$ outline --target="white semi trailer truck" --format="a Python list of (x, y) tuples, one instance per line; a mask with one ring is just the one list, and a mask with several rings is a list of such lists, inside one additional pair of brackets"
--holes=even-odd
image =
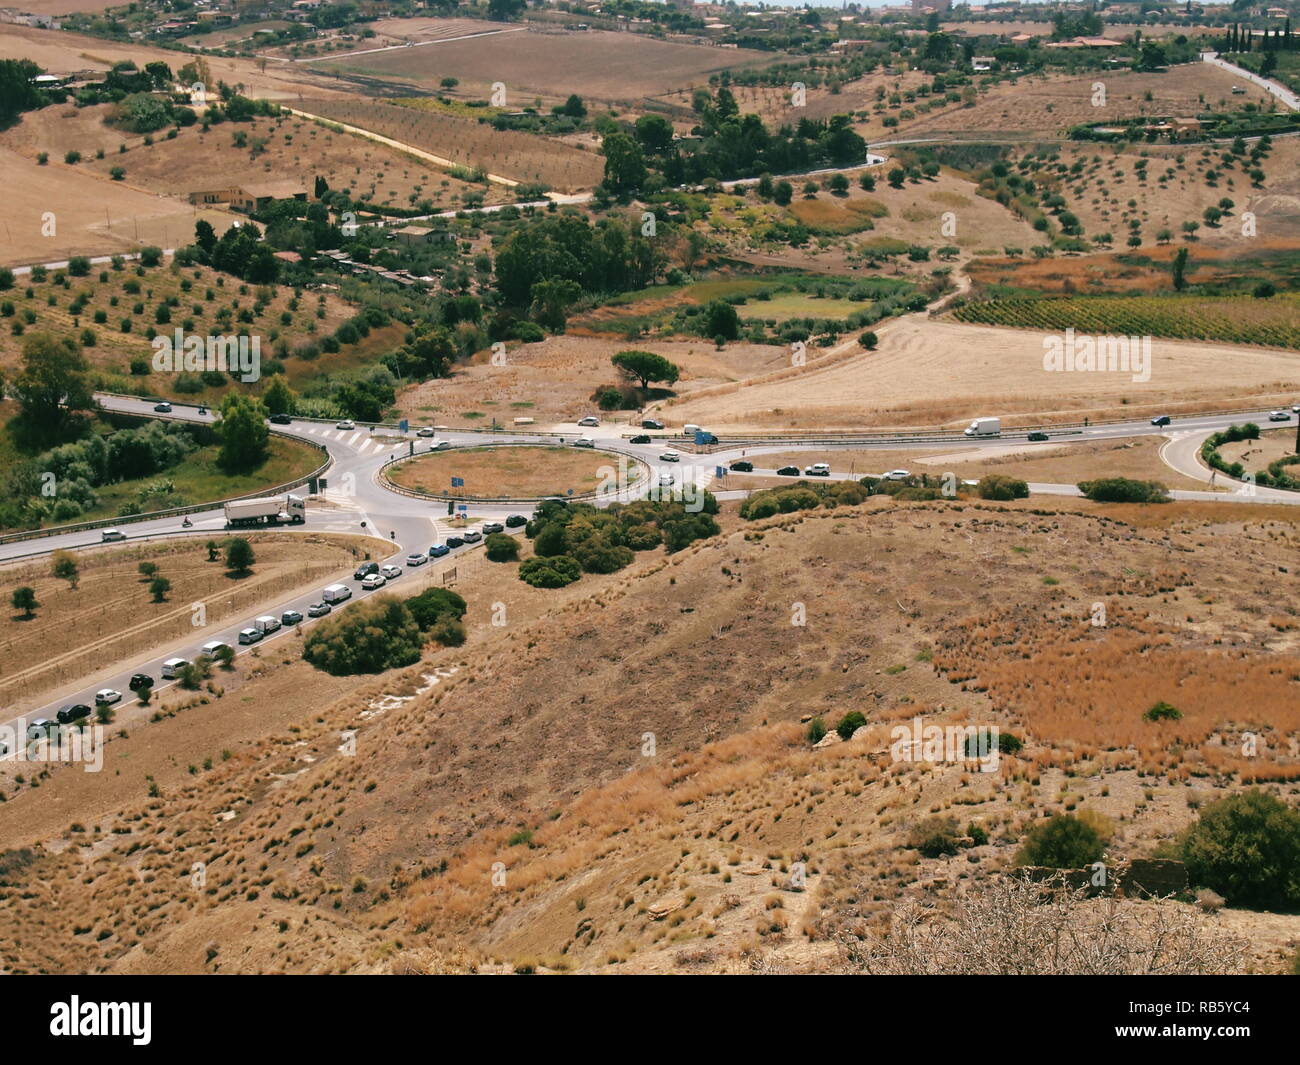
[(232, 501), (223, 505), (227, 526), (234, 527), (257, 525), (301, 524), (305, 522), (305, 502), (302, 497), (291, 494), (283, 496)]

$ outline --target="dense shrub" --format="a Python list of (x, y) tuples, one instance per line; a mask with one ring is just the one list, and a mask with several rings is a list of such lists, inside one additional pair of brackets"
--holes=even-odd
[(1244, 793), (1228, 796), (1205, 807), (1198, 821), (1186, 831), (1179, 845), (1192, 885), (1209, 887), (1220, 893), (1231, 905), (1265, 909), (1292, 910), (1300, 907), (1300, 811), (1256, 788)]
[(1025, 481), (1004, 475), (996, 474), (987, 474), (979, 481), (976, 490), (982, 499), (1003, 501), (1029, 497), (1029, 487)]
[(520, 579), (535, 587), (544, 588), (557, 588), (576, 581), (581, 576), (581, 568), (578, 562), (570, 556), (562, 555), (530, 558), (521, 563), (519, 569)]
[(1105, 840), (1093, 825), (1078, 817), (1068, 814), (1058, 814), (1032, 829), (1022, 845), (1016, 860), (1019, 865), (1072, 869), (1083, 867), (1100, 860), (1105, 848)]
[(385, 595), (364, 600), (322, 620), (309, 634), (304, 645), (303, 657), (316, 667), (334, 675), (373, 673), (418, 662), (423, 641), (420, 629), (407, 606), (394, 596)]
[(515, 537), (502, 533), (493, 533), (488, 535), (485, 541), (485, 552), (488, 559), (495, 562), (505, 562), (517, 559), (519, 547), (518, 542)]
[(1169, 498), (1166, 486), (1159, 482), (1134, 480), (1129, 478), (1115, 477), (1077, 483), (1079, 488), (1087, 498), (1094, 501), (1128, 503), (1167, 502)]
[(856, 710), (846, 713), (837, 725), (836, 730), (842, 740), (848, 741), (857, 729), (867, 724), (867, 720), (861, 712)]
[(413, 597), (407, 599), (405, 604), (420, 629), (425, 632), (431, 632), (442, 619), (447, 618), (458, 621), (465, 615), (467, 608), (466, 602), (460, 595), (449, 589), (438, 587), (430, 587)]
[(909, 834), (908, 846), (918, 850), (925, 858), (936, 858), (957, 853), (958, 848), (957, 840), (958, 828), (956, 820), (948, 816), (932, 816), (924, 819), (916, 824)]

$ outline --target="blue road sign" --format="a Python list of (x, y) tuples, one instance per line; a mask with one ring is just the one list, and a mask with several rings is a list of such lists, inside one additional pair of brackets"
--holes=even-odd
[(727, 476), (727, 468), (720, 466), (715, 467), (716, 476), (720, 478)]
[(452, 487), (463, 487), (465, 482), (463, 478), (454, 476), (451, 479), (451, 483)]
[(467, 511), (467, 504), (458, 504), (457, 509), (462, 512)]
[(404, 433), (409, 431), (409, 422), (406, 418), (399, 421), (399, 430)]

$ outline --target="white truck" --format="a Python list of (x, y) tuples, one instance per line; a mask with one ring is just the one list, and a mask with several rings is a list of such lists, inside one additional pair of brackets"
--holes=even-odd
[(243, 526), (263, 524), (273, 525), (282, 524), (301, 524), (305, 522), (305, 502), (302, 497), (290, 494), (284, 496), (230, 501), (223, 506), (227, 526)]
[(964, 436), (971, 437), (1000, 436), (1000, 418), (994, 417), (976, 418), (964, 432)]

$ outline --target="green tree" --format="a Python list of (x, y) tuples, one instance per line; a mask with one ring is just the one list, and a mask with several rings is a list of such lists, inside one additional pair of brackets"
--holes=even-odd
[(255, 553), (251, 544), (247, 539), (240, 537), (234, 537), (227, 542), (225, 552), (225, 565), (228, 571), (240, 574), (247, 574), (255, 563)]
[(39, 437), (53, 440), (63, 437), (70, 412), (89, 410), (94, 406), (93, 394), (87, 377), (87, 364), (76, 344), (69, 337), (60, 338), (48, 333), (35, 333), (24, 339), (22, 352), (23, 366), (8, 391), (19, 402), (24, 420)]
[(1024, 866), (1040, 866), (1071, 869), (1087, 866), (1101, 859), (1106, 842), (1093, 825), (1071, 814), (1058, 814), (1031, 830), (1017, 855), (1017, 864)]
[(665, 151), (671, 146), (674, 135), (674, 129), (670, 121), (662, 115), (651, 113), (639, 116), (635, 124), (635, 136), (646, 151), (656, 153)]
[(1218, 891), (1231, 905), (1250, 908), (1292, 910), (1300, 906), (1300, 812), (1258, 788), (1223, 798), (1207, 806), (1179, 843), (1191, 883)]
[(34, 612), (40, 605), (36, 598), (34, 589), (29, 586), (21, 586), (14, 591), (11, 596), (11, 603), (14, 608), (24, 610), (24, 618), (31, 618)]
[(740, 334), (740, 321), (738, 313), (733, 305), (723, 300), (714, 300), (705, 307), (703, 315), (702, 335), (727, 340), (735, 340)]
[(223, 470), (231, 474), (251, 472), (263, 464), (269, 452), (269, 431), (265, 422), (266, 411), (260, 402), (232, 392), (223, 399), (215, 428), (221, 440), (218, 463)]
[(66, 580), (74, 591), (78, 587), (79, 579), (79, 568), (75, 557), (69, 551), (59, 550), (54, 553), (52, 560), (51, 575), (57, 579)]
[(982, 499), (997, 500), (1009, 500), (1029, 497), (1029, 487), (1025, 481), (1004, 475), (988, 474), (981, 479), (977, 486), (977, 492)]
[(156, 576), (149, 582), (149, 589), (154, 603), (162, 603), (166, 601), (166, 595), (170, 591), (172, 586), (170, 580), (162, 576)]
[(270, 384), (262, 394), (260, 398), (262, 405), (269, 414), (295, 414), (297, 398), (295, 394), (290, 388), (282, 375), (277, 374), (272, 379)]
[(458, 620), (464, 616), (467, 610), (466, 602), (460, 595), (449, 589), (441, 587), (431, 587), (406, 600), (405, 604), (419, 628), (426, 632), (432, 629), (442, 617), (449, 617)]
[(638, 192), (646, 181), (647, 172), (641, 148), (633, 138), (622, 132), (615, 132), (604, 136), (602, 150), (605, 157), (604, 184), (614, 196), (631, 196)]
[(640, 350), (626, 350), (617, 353), (611, 357), (611, 363), (630, 378), (638, 380), (641, 388), (648, 389), (651, 382), (663, 382), (670, 386), (676, 383), (680, 375), (680, 368), (669, 360), (656, 353)]
[(582, 289), (577, 282), (565, 279), (551, 279), (537, 282), (532, 286), (530, 312), (536, 322), (554, 333), (562, 333), (566, 327), (568, 309), (582, 297)]

